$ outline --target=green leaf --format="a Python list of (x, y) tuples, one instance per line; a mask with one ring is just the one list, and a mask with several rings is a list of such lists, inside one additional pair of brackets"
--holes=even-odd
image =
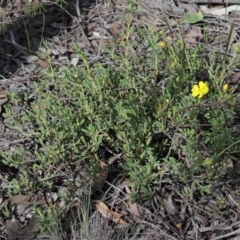
[(184, 23), (188, 23), (191, 24), (191, 23), (193, 24), (199, 22), (203, 20), (203, 16), (202, 12), (197, 12), (199, 13), (191, 14), (186, 14), (184, 17)]

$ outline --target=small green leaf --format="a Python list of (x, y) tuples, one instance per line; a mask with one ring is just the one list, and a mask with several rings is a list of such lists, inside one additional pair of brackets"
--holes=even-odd
[(184, 23), (188, 23), (191, 24), (191, 23), (193, 24), (199, 22), (203, 20), (203, 16), (202, 12), (197, 12), (199, 13), (191, 14), (186, 14), (184, 17)]

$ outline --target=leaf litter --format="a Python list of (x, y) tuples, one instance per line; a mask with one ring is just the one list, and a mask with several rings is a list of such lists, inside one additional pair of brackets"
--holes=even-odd
[[(25, 23), (29, 27), (31, 35), (29, 43), (23, 30), (22, 15), (26, 14), (26, 5), (17, 1), (1, 1), (1, 13), (4, 18), (0, 34), (1, 39), (0, 48), (1, 53), (0, 64), (0, 76), (1, 108), (7, 103), (6, 94), (12, 91), (27, 92), (32, 89), (32, 82), (41, 76), (43, 71), (51, 66), (46, 56), (47, 48), (39, 47), (42, 33), (49, 44), (51, 49), (51, 59), (53, 66), (62, 68), (80, 64), (74, 53), (73, 47), (76, 41), (87, 50), (89, 61), (93, 63), (97, 58), (101, 62), (106, 63), (106, 59), (101, 56), (100, 46), (110, 46), (110, 38), (114, 38), (116, 43), (123, 39), (121, 34), (124, 24), (119, 13), (125, 12), (127, 8), (126, 1), (99, 1), (99, 6), (93, 1), (81, 1), (81, 8), (84, 18), (79, 26), (79, 17), (76, 13), (75, 1), (68, 1), (67, 11), (49, 1), (44, 21), (47, 28), (42, 32), (43, 18), (41, 14), (34, 16), (26, 16)], [(156, 234), (164, 239), (221, 239), (233, 237), (240, 233), (239, 212), (239, 181), (224, 181), (211, 186), (211, 193), (204, 197), (195, 196), (192, 202), (186, 202), (183, 196), (179, 192), (183, 188), (180, 183), (175, 183), (170, 179), (165, 179), (162, 184), (160, 192), (150, 200), (139, 205), (129, 201), (130, 183), (121, 188), (121, 185), (115, 187), (107, 184), (107, 179), (111, 173), (107, 164), (100, 160), (100, 165), (103, 171), (99, 175), (94, 188), (106, 191), (105, 200), (96, 200), (96, 209), (105, 220), (110, 220), (116, 225), (128, 225), (133, 214), (135, 227), (141, 225), (144, 232), (153, 240)], [(212, 1), (210, 6), (208, 0), (197, 1), (199, 4), (191, 3), (194, 1), (167, 1), (143, 0), (139, 6), (138, 11), (132, 15), (132, 24), (137, 24), (143, 26), (151, 26), (158, 31), (165, 31), (169, 39), (173, 42), (177, 41), (177, 34), (169, 31), (164, 18), (167, 14), (171, 28), (176, 30), (176, 26), (183, 25), (182, 34), (187, 43), (194, 47), (198, 43), (202, 43), (203, 35), (202, 22), (206, 23), (213, 40), (210, 44), (213, 48), (216, 44), (216, 52), (220, 46), (225, 47), (232, 21), (234, 26), (233, 37), (229, 43), (239, 44), (239, 5), (226, 6), (225, 1)], [(39, 221), (32, 211), (33, 206), (48, 206), (50, 202), (44, 203), (24, 195), (11, 196), (8, 207), (13, 217), (8, 219), (2, 227), (2, 234), (11, 239), (34, 239), (39, 231)], [(14, 143), (28, 148), (27, 144), (20, 136), (18, 131), (6, 127), (7, 119), (2, 118), (3, 132), (1, 132), (1, 148), (5, 151), (11, 151), (11, 147)], [(8, 180), (5, 175), (15, 176), (20, 170), (1, 164), (1, 187), (7, 188)], [(239, 85), (239, 72), (229, 72), (225, 80), (234, 86)], [(219, 208), (219, 201), (224, 198), (226, 199), (225, 208)], [(23, 106), (16, 106), (14, 114), (18, 114)], [(2, 196), (1, 207), (8, 201)], [(113, 231), (108, 237), (114, 236), (115, 227), (110, 227)], [(111, 211), (108, 206), (114, 207), (120, 211)], [(228, 4), (236, 4), (236, 1), (228, 0)], [(191, 185), (185, 184), (185, 188), (193, 189)], [(57, 184), (57, 179), (53, 178), (53, 184)], [(122, 201), (130, 208), (124, 208)], [(24, 221), (20, 220), (20, 215), (23, 215)], [(113, 200), (113, 196), (118, 196), (117, 200)], [(96, 212), (92, 211), (93, 216), (97, 216)], [(60, 34), (63, 29), (66, 35)], [(118, 153), (116, 158), (122, 157)], [(170, 195), (164, 193), (171, 191)], [(48, 193), (51, 197), (53, 192)], [(100, 24), (104, 20), (105, 24)], [(108, 190), (104, 189), (108, 185)]]

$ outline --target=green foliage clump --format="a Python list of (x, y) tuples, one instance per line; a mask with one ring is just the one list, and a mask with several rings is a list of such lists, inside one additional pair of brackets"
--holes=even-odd
[[(200, 45), (189, 49), (181, 38), (176, 44), (167, 43), (164, 39), (164, 34), (158, 33), (151, 29), (144, 31), (129, 26), (125, 39), (116, 46), (106, 50), (111, 63), (107, 66), (103, 63), (90, 65), (84, 52), (77, 47), (75, 48), (83, 64), (78, 68), (71, 68), (58, 72), (53, 68), (39, 81), (34, 83), (34, 91), (30, 94), (10, 94), (12, 105), (7, 108), (4, 117), (10, 119), (7, 127), (18, 129), (26, 141), (32, 140), (34, 144), (27, 149), (15, 148), (13, 154), (1, 153), (3, 163), (21, 169), (21, 181), (13, 180), (9, 194), (31, 190), (37, 187), (30, 179), (39, 179), (38, 171), (45, 171), (45, 177), (50, 177), (55, 174), (57, 169), (70, 174), (73, 168), (85, 169), (93, 180), (98, 174), (99, 158), (97, 151), (102, 143), (106, 142), (114, 148), (123, 153), (123, 162), (122, 167), (127, 175), (131, 178), (133, 198), (142, 199), (150, 197), (158, 187), (162, 178), (167, 174), (171, 174), (172, 178), (183, 181), (190, 180), (200, 182), (204, 179), (215, 179), (227, 173), (229, 159), (234, 161), (234, 154), (239, 151), (239, 136), (233, 128), (236, 114), (237, 99), (234, 94), (234, 89), (226, 87), (223, 76), (226, 71), (234, 65), (234, 61), (226, 58), (221, 69), (217, 67), (214, 61), (214, 54), (203, 57), (204, 50)], [(139, 55), (135, 50), (142, 45), (138, 42), (132, 42), (128, 40), (130, 35), (136, 31), (139, 35), (139, 39), (147, 39), (148, 49)], [(22, 104), (26, 106), (25, 111), (16, 115), (13, 111), (13, 104)], [(193, 94), (193, 86), (198, 91), (202, 81), (205, 88), (204, 94)], [(115, 49), (119, 47), (125, 49), (125, 56), (116, 54)], [(42, 181), (43, 186), (51, 187), (51, 181)], [(200, 78), (198, 73), (205, 72)]]

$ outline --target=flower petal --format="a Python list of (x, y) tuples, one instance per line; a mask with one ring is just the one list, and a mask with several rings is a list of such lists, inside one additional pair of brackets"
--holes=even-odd
[(161, 40), (160, 45), (163, 49), (166, 48), (166, 42), (162, 41)]
[(204, 160), (204, 164), (207, 165), (211, 165), (212, 163), (212, 159), (208, 157)]
[(206, 94), (209, 92), (209, 87), (206, 85), (202, 90), (203, 93)]
[(200, 93), (198, 85), (194, 85), (192, 88), (191, 93), (192, 91), (192, 96), (195, 97), (197, 97), (199, 94)]
[(229, 87), (228, 84), (224, 84), (223, 89), (225, 91), (227, 91)]
[(199, 84), (200, 91), (204, 94), (203, 95), (207, 94), (209, 92), (209, 88), (207, 84), (202, 81), (200, 81)]
[(200, 91), (198, 98), (201, 99), (204, 95), (204, 93)]

